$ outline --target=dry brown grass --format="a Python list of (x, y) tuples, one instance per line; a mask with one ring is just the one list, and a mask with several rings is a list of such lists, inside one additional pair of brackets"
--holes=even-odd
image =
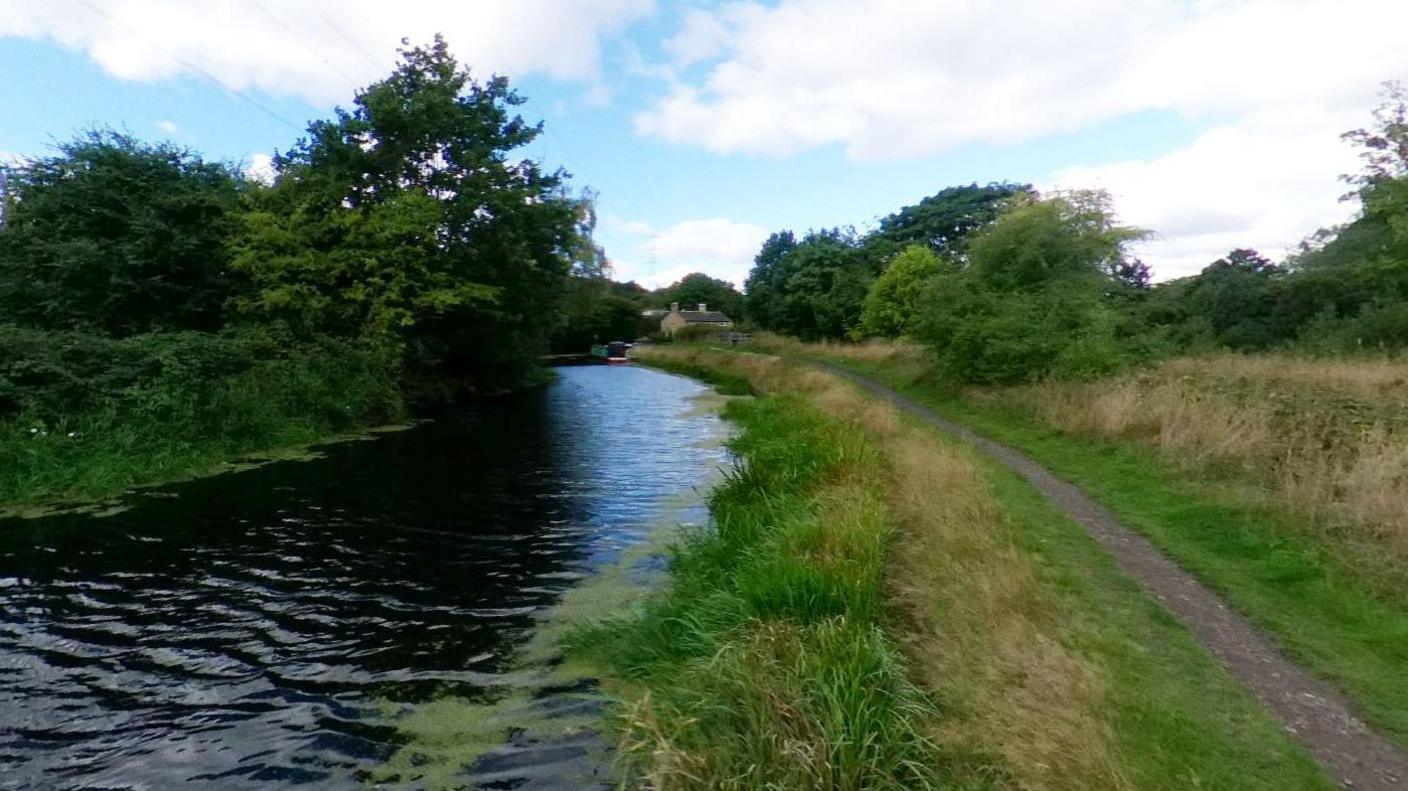
[[(904, 421), (891, 406), (867, 397), (839, 378), (772, 356), (669, 348), (648, 350), (646, 356), (670, 356), (748, 377), (760, 393), (799, 392), (827, 413), (861, 427), (881, 447), (890, 466), (888, 500), (898, 531), (889, 555), (891, 595), (905, 628), (901, 636), (915, 681), (939, 697), (944, 717), (932, 723), (930, 736), (938, 743), (963, 752), (998, 756), (1007, 780), (1024, 789), (1127, 788), (1112, 736), (1102, 715), (1104, 684), (1100, 670), (1068, 645), (1068, 632), (1031, 556), (1017, 546), (984, 476), (965, 452)], [(888, 355), (910, 353), (899, 347), (844, 347), (883, 360)]]
[[(1188, 471), (1226, 475), (1252, 485), (1264, 502), (1299, 515), (1356, 560), (1381, 566), (1376, 573), (1391, 590), (1403, 588), (1408, 566), (1408, 361), (1397, 359), (1317, 359), (1275, 355), (1220, 355), (1174, 359), (1148, 370), (1093, 382), (1048, 382), (1009, 388), (967, 389), (964, 395), (978, 401), (1019, 407), (1065, 433), (1141, 443)], [(884, 367), (887, 375), (903, 383), (933, 376), (932, 361), (918, 345), (893, 342), (809, 344), (765, 335), (760, 345), (788, 355), (821, 355)]]
[(998, 750), (1023, 788), (1127, 788), (1101, 711), (1104, 693), (1101, 672), (1063, 643), (1064, 627), (1029, 555), (1015, 545), (985, 481), (966, 455), (913, 430), (893, 438), (889, 443), (894, 469), (894, 507), (902, 532), (894, 558), (896, 591), (909, 617), (908, 650), (920, 683), (941, 692), (947, 704), (963, 714), (938, 724), (935, 737), (943, 743)]
[(1052, 382), (979, 394), (985, 399), (1021, 405), (1063, 431), (1138, 442), (1152, 447), (1171, 460), (1193, 470), (1233, 470), (1267, 488), (1276, 501), (1309, 518), (1314, 523), (1373, 552), (1388, 552), (1401, 563), (1408, 560), (1408, 377), (1408, 364), (1388, 361), (1322, 361), (1270, 356), (1226, 356), (1175, 359), (1147, 372), (1091, 383)]

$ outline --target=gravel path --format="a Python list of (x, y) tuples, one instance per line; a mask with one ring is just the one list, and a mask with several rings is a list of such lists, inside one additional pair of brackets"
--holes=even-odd
[(1263, 633), (1156, 548), (1150, 541), (1121, 524), (1113, 515), (1076, 486), (1062, 480), (1014, 449), (984, 438), (874, 380), (827, 363), (817, 364), (854, 382), (943, 431), (964, 440), (1021, 475), (1074, 520), (1081, 524), (1115, 559), (1122, 571), (1135, 579), (1195, 634), (1200, 643), (1255, 695), (1328, 772), (1348, 789), (1408, 789), (1408, 753), (1370, 729), (1353, 712), (1343, 695), (1291, 661)]

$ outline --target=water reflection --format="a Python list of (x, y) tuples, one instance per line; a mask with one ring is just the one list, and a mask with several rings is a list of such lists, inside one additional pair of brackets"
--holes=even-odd
[(324, 460), (276, 465), (172, 487), (170, 497), (142, 497), (135, 508), (108, 518), (69, 516), (0, 523), (0, 787), (166, 788), (184, 782), (231, 788), (294, 784), (349, 788), (394, 750), (399, 737), (382, 716), (377, 701), (420, 702), (443, 696), (486, 698), (515, 683), (511, 663), (541, 614), (575, 583), (640, 540), (670, 500), (704, 480), (724, 459), (717, 416), (689, 408), (702, 388), (687, 380), (634, 368), (563, 368), (555, 385), (534, 393), (486, 402), (410, 431), (332, 447)]

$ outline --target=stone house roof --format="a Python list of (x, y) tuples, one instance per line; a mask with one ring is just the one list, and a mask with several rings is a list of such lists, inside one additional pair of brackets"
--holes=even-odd
[(678, 303), (672, 303), (669, 315), (676, 315), (683, 319), (685, 324), (732, 324), (732, 319), (722, 312), (707, 310), (707, 306), (701, 302), (698, 310), (680, 310)]
[(716, 311), (680, 311), (680, 314), (688, 324), (701, 323), (731, 323), (732, 321), (726, 314)]

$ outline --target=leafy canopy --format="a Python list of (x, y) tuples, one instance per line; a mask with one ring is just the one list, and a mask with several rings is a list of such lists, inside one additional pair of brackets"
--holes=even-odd
[(931, 281), (942, 273), (956, 273), (959, 267), (943, 260), (928, 247), (915, 244), (894, 257), (866, 295), (861, 316), (861, 327), (865, 335), (891, 338), (909, 335), (915, 330)]
[(293, 151), (275, 158), (276, 184), (253, 199), (235, 246), (237, 268), (252, 280), (255, 291), (240, 304), (246, 313), (285, 321), (302, 332), (368, 337), (389, 350), (408, 353), (410, 362), (463, 374), (522, 369), (547, 345), (572, 268), (598, 269), (600, 252), (589, 240), (594, 217), (589, 202), (567, 196), (562, 172), (546, 173), (535, 162), (513, 156), (541, 132), (511, 111), (522, 101), (501, 76), (479, 83), (452, 58), (439, 36), (429, 48), (403, 49), (396, 71), (358, 94), (351, 112), (339, 109), (335, 120), (315, 122)]
[(229, 165), (206, 162), (189, 151), (166, 144), (150, 145), (114, 131), (92, 131), (60, 146), (57, 155), (26, 162), (10, 170), (14, 196), (4, 233), (0, 233), (0, 319), (33, 328), (88, 331), (123, 336), (157, 330), (213, 330), (220, 326), (231, 289), (225, 243), (231, 229), (241, 187), (239, 178)]

